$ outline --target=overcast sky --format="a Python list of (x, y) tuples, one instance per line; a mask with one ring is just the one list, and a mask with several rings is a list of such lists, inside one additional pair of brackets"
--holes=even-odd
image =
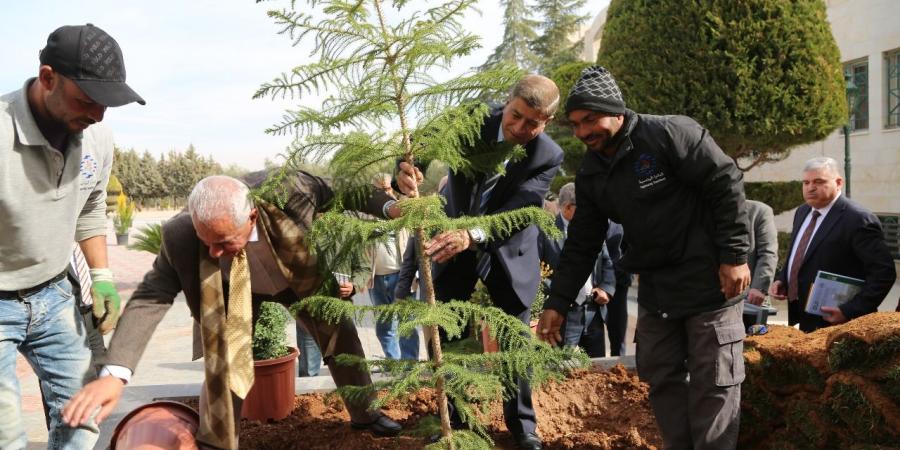
[[(265, 157), (273, 158), (284, 150), (291, 138), (264, 134), (265, 128), (279, 121), (283, 111), (292, 105), (290, 100), (250, 99), (259, 85), (296, 65), (310, 61), (308, 50), (292, 47), (288, 38), (277, 34), (278, 28), (266, 15), (266, 10), (287, 4), (283, 2), (265, 2), (257, 4), (252, 0), (201, 0), (107, 1), (103, 0), (61, 1), (3, 2), (4, 27), (0, 27), (3, 63), (0, 73), (0, 93), (20, 88), (25, 80), (36, 75), (39, 50), (44, 46), (48, 34), (60, 25), (93, 23), (111, 34), (122, 47), (126, 63), (128, 82), (147, 102), (146, 106), (134, 104), (108, 109), (104, 121), (112, 130), (118, 146), (160, 154), (172, 149), (182, 151), (192, 143), (201, 154), (211, 155), (223, 165), (237, 164), (248, 169), (261, 169)], [(482, 37), (482, 49), (453, 65), (460, 71), (481, 64), (502, 38), (502, 13), (498, 1), (482, 0), (478, 4), (483, 14), (471, 14), (464, 23)], [(593, 17), (608, 1), (600, 1), (584, 11)]]

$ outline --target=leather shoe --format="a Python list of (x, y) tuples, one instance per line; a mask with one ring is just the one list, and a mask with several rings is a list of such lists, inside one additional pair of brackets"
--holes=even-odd
[(351, 421), (351, 428), (360, 430), (367, 429), (377, 436), (389, 437), (398, 435), (402, 429), (401, 425), (382, 413), (379, 417), (372, 422), (365, 424), (354, 422)]
[(542, 443), (540, 439), (536, 434), (532, 433), (528, 433), (516, 436), (516, 441), (520, 449), (525, 450), (542, 450)]

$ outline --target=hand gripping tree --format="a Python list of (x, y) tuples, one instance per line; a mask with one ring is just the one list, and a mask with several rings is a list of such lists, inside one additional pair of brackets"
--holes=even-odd
[[(522, 73), (504, 66), (439, 81), (433, 76), (479, 46), (478, 39), (462, 27), (463, 14), (473, 8), (474, 0), (452, 0), (423, 11), (412, 11), (406, 0), (308, 1), (310, 13), (296, 11), (293, 0), (288, 8), (267, 13), (296, 44), (311, 39), (318, 61), (301, 65), (260, 88), (254, 97), (289, 96), (302, 98), (312, 92), (329, 94), (318, 109), (304, 105), (287, 113), (269, 133), (295, 133), (282, 176), (301, 162), (329, 158), (337, 207), (316, 220), (308, 235), (310, 246), (330, 267), (343, 264), (366, 246), (387, 239), (387, 233), (405, 228), (415, 230), (420, 272), (425, 284), (426, 303), (409, 299), (385, 306), (359, 306), (327, 296), (308, 297), (295, 306), (329, 322), (361, 317), (370, 312), (380, 321), (399, 320), (401, 334), (413, 333), (421, 325), (431, 337), (431, 359), (427, 361), (364, 360), (339, 354), (338, 363), (378, 367), (391, 376), (367, 388), (352, 388), (341, 392), (349, 397), (369, 395), (374, 388), (382, 392), (375, 408), (423, 387), (433, 387), (439, 407), (441, 440), (437, 445), (448, 448), (488, 448), (492, 444), (485, 428), (478, 419), (477, 412), (515, 387), (517, 378), (523, 377), (535, 384), (560, 376), (568, 368), (586, 364), (586, 356), (573, 349), (554, 349), (535, 339), (525, 325), (498, 309), (464, 301), (436, 302), (430, 263), (421, 246), (432, 234), (453, 229), (483, 228), (489, 239), (502, 239), (533, 223), (550, 234), (558, 233), (550, 216), (539, 208), (531, 207), (483, 217), (447, 218), (439, 196), (419, 197), (417, 192), (398, 203), (403, 217), (385, 221), (370, 221), (340, 212), (349, 200), (363, 196), (371, 174), (402, 159), (412, 164), (415, 159), (444, 161), (450, 169), (471, 176), (502, 171), (506, 160), (524, 157), (524, 148), (510, 145), (486, 146), (477, 137), (489, 107), (477, 99), (494, 98), (511, 86)], [(506, 351), (492, 354), (459, 354), (442, 351), (438, 328), (451, 337), (459, 336), (469, 323), (482, 319)], [(471, 431), (451, 432), (447, 400), (452, 401)], [(395, 125), (397, 131), (385, 131), (385, 124)]]

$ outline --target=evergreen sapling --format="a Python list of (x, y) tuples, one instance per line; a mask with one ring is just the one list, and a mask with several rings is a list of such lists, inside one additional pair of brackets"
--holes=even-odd
[[(486, 146), (478, 136), (489, 107), (477, 99), (498, 97), (523, 75), (515, 68), (502, 65), (440, 81), (433, 74), (450, 68), (454, 61), (478, 48), (478, 39), (461, 26), (465, 12), (472, 10), (475, 0), (449, 0), (423, 11), (410, 7), (405, 0), (309, 1), (304, 13), (297, 10), (295, 1), (289, 7), (267, 13), (296, 44), (311, 40), (316, 61), (300, 65), (261, 87), (255, 97), (288, 96), (302, 99), (313, 92), (329, 94), (318, 108), (302, 105), (287, 112), (269, 133), (295, 135), (285, 166), (254, 194), (278, 202), (284, 178), (302, 164), (329, 160), (335, 197), (333, 209), (315, 220), (307, 236), (311, 248), (328, 267), (344, 265), (365, 247), (385, 240), (389, 232), (407, 228), (415, 231), (420, 271), (425, 287), (425, 301), (405, 300), (382, 306), (360, 306), (325, 295), (306, 298), (291, 308), (331, 322), (373, 314), (378, 321), (398, 320), (400, 335), (409, 335), (420, 325), (431, 338), (431, 360), (366, 360), (348, 355), (337, 355), (337, 363), (378, 367), (390, 376), (369, 386), (344, 388), (342, 394), (349, 398), (369, 394), (373, 388), (383, 392), (373, 409), (425, 387), (433, 388), (438, 402), (441, 439), (436, 448), (490, 448), (492, 443), (477, 414), (517, 385), (517, 378), (527, 378), (533, 386), (560, 376), (570, 367), (587, 364), (586, 356), (577, 350), (552, 348), (534, 338), (527, 326), (498, 308), (474, 304), (464, 299), (436, 303), (430, 263), (421, 248), (428, 237), (445, 230), (483, 228), (489, 240), (503, 239), (533, 223), (551, 235), (559, 234), (550, 215), (539, 208), (530, 207), (482, 217), (447, 218), (439, 196), (419, 197), (417, 191), (397, 204), (403, 215), (393, 220), (371, 221), (341, 212), (365, 198), (370, 177), (401, 160), (443, 161), (449, 169), (470, 177), (503, 171), (506, 161), (524, 157), (524, 148), (508, 144)], [(471, 322), (484, 321), (504, 351), (491, 354), (462, 354), (444, 352), (437, 334), (440, 327), (450, 338), (458, 336)], [(470, 431), (451, 431), (447, 401), (451, 400)], [(388, 6), (393, 10), (389, 18), (385, 13)]]

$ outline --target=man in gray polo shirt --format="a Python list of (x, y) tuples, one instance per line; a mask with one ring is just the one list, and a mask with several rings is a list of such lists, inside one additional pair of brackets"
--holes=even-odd
[(0, 97), (0, 237), (0, 338), (0, 439), (0, 449), (22, 449), (27, 443), (21, 417), (18, 381), (15, 372), (16, 349), (24, 355), (41, 381), (45, 404), (50, 408), (49, 448), (92, 448), (99, 434), (93, 423), (72, 429), (61, 422), (62, 407), (78, 391), (89, 376), (91, 354), (86, 343), (83, 323), (77, 319), (72, 289), (66, 275), (74, 240), (78, 241), (90, 268), (95, 313), (101, 333), (114, 329), (119, 313), (119, 299), (107, 261), (106, 242), (105, 191), (113, 159), (113, 141), (110, 132), (96, 123), (102, 121), (106, 109), (134, 102), (145, 103), (126, 83), (122, 53), (115, 40), (99, 28), (89, 24), (82, 26), (64, 26), (51, 33), (41, 54), (38, 77), (27, 80), (22, 88)]

